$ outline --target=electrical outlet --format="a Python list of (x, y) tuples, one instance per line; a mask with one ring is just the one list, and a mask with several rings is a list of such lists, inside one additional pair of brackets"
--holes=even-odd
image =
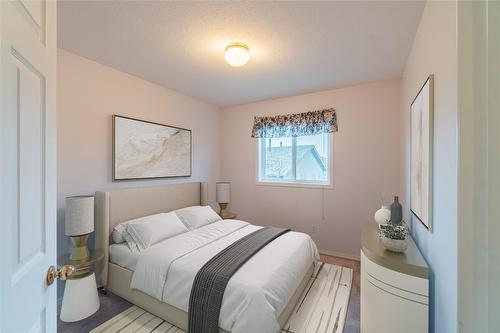
[(314, 225), (312, 225), (312, 233), (315, 233), (316, 231), (316, 226)]

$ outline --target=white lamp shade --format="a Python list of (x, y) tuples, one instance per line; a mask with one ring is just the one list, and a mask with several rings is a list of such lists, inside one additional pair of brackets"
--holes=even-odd
[(229, 203), (230, 201), (230, 183), (228, 182), (217, 182), (216, 185), (216, 199), (218, 203)]
[(94, 231), (94, 196), (74, 196), (65, 198), (65, 234), (68, 236), (76, 236), (88, 234)]

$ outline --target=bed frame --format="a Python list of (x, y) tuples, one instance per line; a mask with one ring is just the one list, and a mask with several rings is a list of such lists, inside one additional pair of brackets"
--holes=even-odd
[[(171, 305), (160, 301), (138, 290), (129, 288), (133, 272), (116, 264), (109, 262), (109, 245), (112, 244), (111, 233), (114, 227), (121, 222), (143, 216), (164, 212), (195, 205), (208, 205), (208, 187), (207, 183), (194, 182), (196, 183), (173, 184), (161, 186), (141, 188), (132, 188), (95, 192), (95, 247), (104, 251), (104, 259), (96, 268), (96, 274), (98, 281), (108, 290), (176, 326), (186, 331), (188, 327), (188, 313)], [(305, 273), (301, 282), (289, 301), (280, 314), (278, 321), (281, 327), (285, 325), (294, 308), (312, 275), (313, 267), (311, 262), (311, 268)], [(219, 333), (230, 333), (222, 329), (219, 329)]]

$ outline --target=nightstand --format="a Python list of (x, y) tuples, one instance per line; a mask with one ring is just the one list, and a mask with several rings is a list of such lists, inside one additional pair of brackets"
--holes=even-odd
[(59, 257), (58, 262), (60, 266), (66, 265), (70, 265), (74, 266), (75, 270), (71, 277), (66, 281), (60, 316), (61, 321), (68, 322), (74, 322), (88, 317), (97, 311), (100, 306), (97, 290), (97, 286), (93, 266), (105, 258), (103, 250), (89, 250), (89, 256), (81, 260), (70, 260), (69, 254)]

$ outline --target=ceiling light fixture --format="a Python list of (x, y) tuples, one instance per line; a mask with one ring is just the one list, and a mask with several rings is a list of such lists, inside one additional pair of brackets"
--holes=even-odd
[(249, 61), (250, 57), (249, 47), (242, 43), (232, 43), (226, 46), (225, 55), (225, 59), (229, 64), (233, 66), (238, 67), (245, 65)]

